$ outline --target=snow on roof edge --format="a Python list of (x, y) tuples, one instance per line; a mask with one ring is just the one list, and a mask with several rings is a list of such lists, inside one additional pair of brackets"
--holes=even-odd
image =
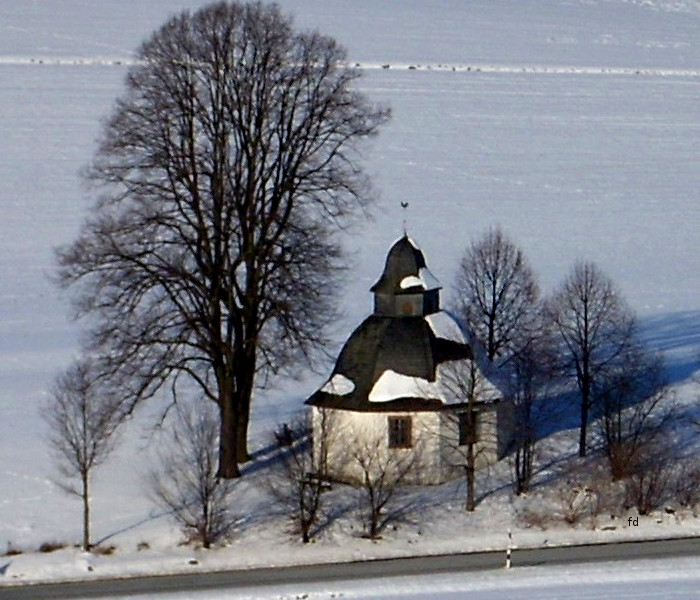
[(342, 396), (351, 394), (355, 389), (355, 383), (346, 376), (340, 373), (335, 373), (320, 390), (322, 392)]
[(450, 314), (443, 310), (427, 315), (424, 317), (436, 337), (440, 339), (444, 339), (461, 344), (468, 344), (466, 337), (456, 320)]

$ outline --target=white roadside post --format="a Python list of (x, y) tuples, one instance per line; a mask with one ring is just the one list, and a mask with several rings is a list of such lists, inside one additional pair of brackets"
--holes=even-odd
[(506, 559), (505, 568), (510, 570), (511, 566), (512, 543), (512, 533), (510, 529), (508, 531), (508, 544), (506, 554)]

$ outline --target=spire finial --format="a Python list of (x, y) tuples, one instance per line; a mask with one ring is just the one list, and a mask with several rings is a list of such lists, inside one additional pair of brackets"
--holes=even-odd
[(409, 206), (409, 203), (407, 202), (402, 201), (400, 204), (403, 211), (403, 228), (404, 234), (406, 237), (407, 233), (407, 210)]

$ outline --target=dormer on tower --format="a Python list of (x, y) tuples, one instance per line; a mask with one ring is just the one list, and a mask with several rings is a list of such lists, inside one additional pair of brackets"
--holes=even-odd
[(413, 241), (405, 235), (393, 245), (388, 254), (383, 272), (380, 278), (369, 290), (374, 293), (374, 315), (385, 317), (421, 317), (440, 311), (439, 292), (441, 285), (427, 268), (423, 254)]

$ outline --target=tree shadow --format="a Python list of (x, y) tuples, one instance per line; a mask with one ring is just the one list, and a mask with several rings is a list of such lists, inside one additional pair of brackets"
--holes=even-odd
[(659, 351), (664, 355), (666, 362), (667, 374), (670, 384), (681, 383), (691, 378), (700, 368), (700, 311), (684, 311), (646, 317), (640, 320), (640, 331), (643, 339), (651, 349)]
[[(282, 460), (282, 454), (285, 449), (285, 445), (278, 440), (276, 440), (266, 446), (250, 454), (252, 459), (246, 464), (241, 466), (241, 473), (243, 477), (267, 470)], [(308, 437), (297, 444), (300, 451), (304, 451), (311, 446), (311, 439)], [(290, 438), (290, 442), (296, 441)]]
[[(640, 331), (641, 339), (651, 351), (661, 353), (664, 357), (666, 381), (671, 385), (677, 385), (691, 380), (700, 373), (700, 311), (685, 311), (647, 317), (640, 320)], [(547, 406), (538, 407), (537, 430), (539, 440), (561, 431), (580, 427), (580, 398), (573, 382), (568, 390), (563, 390), (544, 401)], [(591, 421), (595, 418), (591, 413)]]
[(170, 515), (171, 513), (167, 511), (154, 511), (156, 510), (150, 512), (148, 516), (138, 520), (128, 525), (114, 531), (93, 542), (92, 546), (101, 546), (113, 538), (121, 534), (137, 529), (143, 525)]
[(326, 532), (338, 520), (352, 512), (356, 508), (357, 502), (353, 500), (340, 495), (340, 498), (333, 498), (330, 502), (326, 502), (328, 507), (324, 512), (321, 518), (314, 528), (311, 533), (314, 538)]

